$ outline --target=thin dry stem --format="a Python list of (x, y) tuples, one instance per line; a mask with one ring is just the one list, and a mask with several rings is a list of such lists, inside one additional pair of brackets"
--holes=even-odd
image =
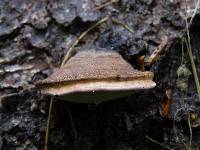
[[(67, 52), (66, 55), (65, 55), (61, 65), (61, 67), (70, 59), (71, 55), (74, 51), (74, 48), (85, 35), (92, 30), (101, 24), (107, 21), (109, 17), (107, 16), (105, 17), (92, 26), (82, 33), (70, 47)], [(118, 21), (119, 20), (113, 19), (112, 18), (112, 22), (119, 24), (129, 31), (129, 32), (134, 33), (134, 32), (128, 25), (124, 24), (123, 23)]]
[(181, 62), (181, 66), (184, 62), (184, 49), (183, 42), (184, 44), (184, 39), (180, 40), (182, 41), (182, 48), (181, 49), (182, 53)]
[(47, 125), (45, 139), (45, 150), (48, 150), (48, 143), (49, 131), (51, 119), (52, 108), (53, 104), (53, 97), (51, 97), (50, 104), (49, 105), (49, 109), (48, 116)]
[(62, 62), (61, 67), (68, 61), (71, 56), (72, 52), (73, 54), (74, 48), (85, 35), (93, 29), (100, 25), (101, 24), (108, 20), (108, 17), (105, 17), (99, 21), (95, 24), (82, 33), (77, 39), (71, 46), (68, 50), (67, 53), (64, 58)]
[(106, 2), (101, 5), (96, 7), (95, 10), (98, 10), (103, 8), (107, 6), (113, 4), (111, 3), (115, 3), (119, 1), (120, 0), (109, 0), (111, 1)]
[(190, 119), (190, 114), (188, 112), (188, 125), (190, 133), (189, 143), (188, 147), (189, 145), (189, 150), (191, 150), (192, 142), (192, 131)]
[(122, 26), (126, 29), (133, 34), (134, 34), (134, 31), (127, 25), (115, 19), (112, 19), (112, 23), (113, 22)]
[[(187, 12), (187, 7), (186, 7), (186, 11), (185, 9), (186, 13), (185, 21), (186, 27), (187, 39), (188, 45), (188, 49), (187, 49), (188, 51), (191, 64), (194, 78), (196, 86), (198, 97), (200, 102), (200, 85), (197, 73), (196, 67), (194, 62), (192, 50), (191, 45), (191, 40), (190, 36), (188, 23), (187, 21), (188, 17)], [(187, 6), (187, 2), (185, 0), (186, 5)]]
[(144, 137), (146, 138), (152, 142), (157, 144), (169, 150), (174, 150), (174, 149), (164, 145), (161, 143), (153, 139), (147, 135)]

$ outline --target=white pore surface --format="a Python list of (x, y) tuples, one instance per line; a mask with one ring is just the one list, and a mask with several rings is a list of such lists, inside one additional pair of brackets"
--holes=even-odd
[(134, 80), (132, 81), (86, 81), (81, 81), (76, 83), (68, 84), (60, 84), (59, 86), (46, 88), (42, 91), (45, 93), (51, 95), (65, 95), (78, 92), (87, 92), (106, 91), (131, 91), (129, 90), (134, 91), (141, 90), (150, 89), (156, 86), (156, 83), (150, 80)]

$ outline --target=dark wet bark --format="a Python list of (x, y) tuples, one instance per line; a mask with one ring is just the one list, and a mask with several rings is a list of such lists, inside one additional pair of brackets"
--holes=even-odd
[[(156, 88), (152, 90), (137, 93), (132, 96), (103, 103), (97, 106), (81, 104), (70, 103), (56, 99), (54, 103), (51, 124), (49, 142), (49, 149), (74, 149), (74, 137), (68, 111), (70, 110), (77, 130), (78, 137), (77, 142), (78, 144), (77, 149), (84, 150), (101, 150), (162, 149), (162, 147), (149, 141), (145, 137), (146, 135), (158, 141), (176, 149), (180, 149), (183, 145), (175, 140), (175, 136), (172, 127), (172, 123), (174, 115), (180, 107), (183, 99), (188, 110), (195, 114), (199, 114), (199, 106), (193, 76), (190, 76), (188, 82), (188, 90), (183, 93), (177, 87), (177, 70), (181, 63), (181, 38), (185, 36), (183, 14), (184, 6), (182, 0), (169, 1), (143, 0), (120, 0), (105, 7), (99, 10), (95, 9), (105, 1), (99, 0), (16, 0), (0, 0), (0, 114), (0, 149), (8, 150), (15, 149), (44, 149), (44, 140), (49, 102), (50, 98), (40, 94), (39, 90), (34, 88), (34, 82), (47, 77), (60, 65), (63, 57), (67, 50), (77, 37), (89, 27), (102, 18), (107, 15), (129, 26), (134, 32), (134, 34), (125, 29), (121, 25), (115, 24), (109, 21), (90, 32), (78, 45), (80, 49), (88, 48), (92, 47), (116, 50), (129, 62), (136, 68), (135, 59), (137, 56), (144, 55), (146, 60), (160, 43), (162, 38), (166, 35), (170, 37), (171, 45), (156, 63), (150, 67), (145, 65), (146, 70), (152, 70), (155, 74)], [(190, 29), (191, 33), (191, 41), (198, 74), (200, 74), (200, 41), (200, 33), (199, 29), (200, 25), (200, 16), (197, 14)], [(178, 116), (177, 123), (179, 136), (188, 141), (189, 133), (187, 123), (186, 112), (182, 111)], [(162, 115), (161, 102), (166, 101), (165, 88), (171, 88), (173, 95), (173, 101), (168, 120), (164, 119)], [(193, 128), (193, 136), (192, 145), (193, 149), (198, 149), (200, 133), (199, 128)], [(185, 49), (185, 65), (192, 71), (186, 47)], [(195, 7), (190, 3), (190, 11)]]

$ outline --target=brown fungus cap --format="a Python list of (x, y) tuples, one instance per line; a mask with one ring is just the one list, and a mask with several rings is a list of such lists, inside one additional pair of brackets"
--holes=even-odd
[(117, 52), (113, 51), (80, 51), (67, 62), (63, 67), (59, 69), (46, 79), (40, 81), (35, 84), (41, 88), (44, 93), (50, 95), (56, 95), (63, 99), (70, 101), (76, 102), (87, 103), (91, 102), (98, 103), (112, 99), (114, 99), (128, 95), (129, 95), (135, 91), (153, 88), (156, 84), (152, 81), (153, 77), (153, 73), (147, 71), (143, 72), (136, 70), (121, 57)]

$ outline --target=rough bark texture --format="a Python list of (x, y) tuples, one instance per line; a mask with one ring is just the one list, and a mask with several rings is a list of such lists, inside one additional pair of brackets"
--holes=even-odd
[[(120, 25), (108, 21), (92, 31), (78, 44), (79, 49), (93, 47), (116, 50), (129, 62), (137, 69), (136, 60), (138, 56), (144, 55), (147, 59), (160, 43), (162, 38), (166, 35), (170, 37), (171, 45), (156, 63), (150, 67), (145, 65), (146, 69), (154, 72), (157, 85), (155, 89), (135, 94), (131, 96), (107, 102), (102, 103), (96, 106), (84, 104), (75, 104), (55, 99), (53, 109), (49, 140), (49, 149), (88, 150), (108, 150), (165, 149), (144, 137), (149, 136), (157, 141), (175, 149), (185, 149), (183, 142), (187, 143), (189, 136), (189, 131), (187, 123), (187, 114), (184, 110), (179, 113), (176, 118), (176, 135), (172, 127), (173, 119), (178, 109), (184, 105), (188, 111), (194, 114), (199, 114), (199, 108), (193, 76), (189, 76), (187, 82), (188, 88), (182, 93), (177, 85), (177, 71), (181, 63), (182, 52), (181, 51), (181, 41), (182, 37), (186, 36), (183, 31), (184, 27), (184, 0), (119, 0), (101, 9), (94, 9), (105, 2), (101, 0), (0, 0), (0, 112), (0, 149), (6, 150), (19, 149), (31, 149), (35, 150), (44, 148), (44, 138), (50, 98), (40, 94), (39, 90), (34, 88), (34, 84), (37, 80), (47, 78), (61, 63), (62, 59), (67, 50), (70, 46), (82, 32), (105, 16), (108, 15), (129, 26), (134, 32), (134, 34), (130, 32)], [(200, 25), (200, 17), (197, 13), (190, 28), (191, 34), (191, 40), (195, 63), (196, 63), (198, 75), (200, 74), (200, 33), (199, 29)], [(166, 88), (172, 89), (173, 99), (168, 118), (163, 117), (161, 103), (167, 101), (165, 93)], [(199, 127), (193, 128), (192, 149), (199, 150), (200, 132)], [(184, 64), (192, 71), (187, 51), (184, 46)], [(188, 3), (188, 9), (191, 10), (196, 6), (192, 3)], [(71, 124), (70, 115), (70, 111), (75, 125)], [(77, 131), (77, 135), (73, 132), (75, 127)]]

